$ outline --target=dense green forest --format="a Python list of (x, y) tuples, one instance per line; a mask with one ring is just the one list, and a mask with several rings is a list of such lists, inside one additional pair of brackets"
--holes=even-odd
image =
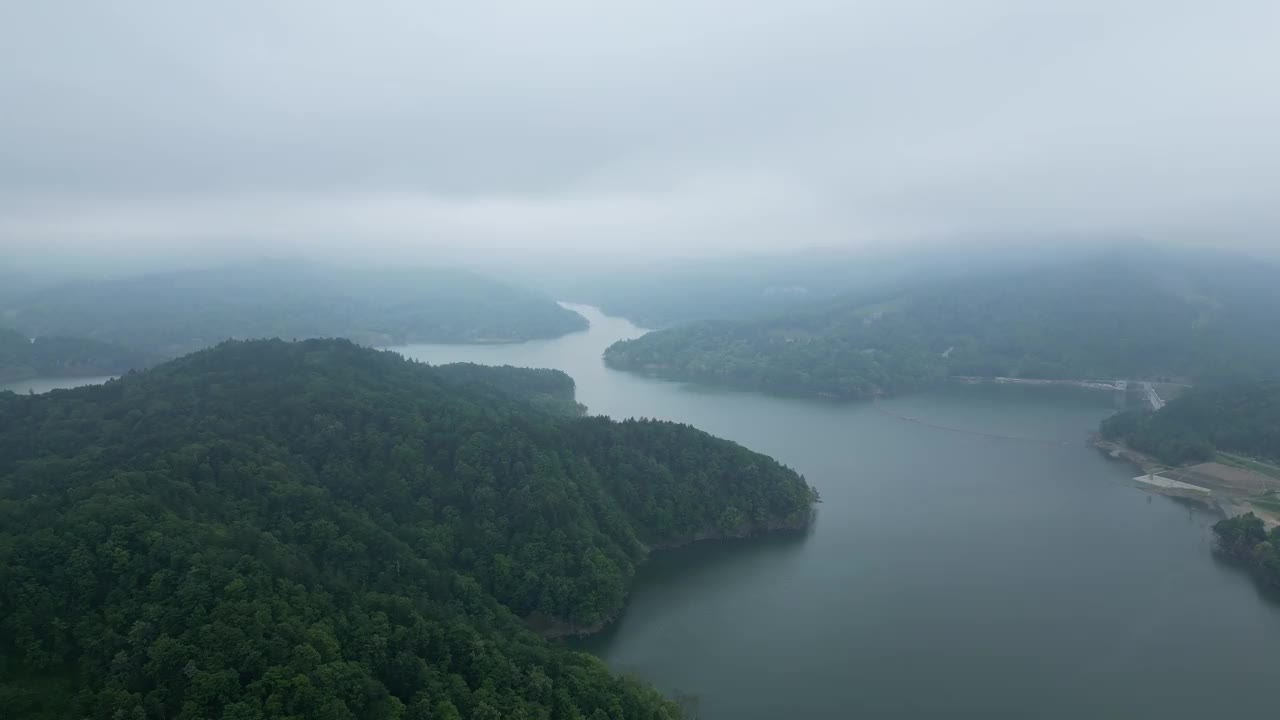
[(1214, 530), (1221, 548), (1230, 555), (1247, 563), (1259, 578), (1269, 585), (1280, 587), (1280, 527), (1274, 527), (1268, 534), (1262, 521), (1251, 512), (1243, 515), (1223, 520), (1215, 524)]
[(1219, 450), (1271, 462), (1280, 462), (1280, 381), (1261, 381), (1198, 388), (1174, 400), (1157, 412), (1126, 411), (1105, 420), (1101, 426), (1102, 436), (1110, 440), (1117, 440), (1172, 465), (1212, 460)]
[(435, 371), (461, 386), (472, 383), (492, 387), (523, 398), (539, 409), (555, 414), (574, 416), (585, 415), (587, 408), (576, 401), (576, 386), (573, 378), (561, 370), (522, 368), (507, 366), (496, 367), (469, 363), (453, 363), (435, 366)]
[(756, 319), (705, 321), (654, 332), (610, 347), (604, 356), (609, 366), (671, 378), (792, 394), (858, 398), (922, 388), (949, 376), (1001, 376), (1043, 379), (1132, 378), (1180, 377), (1196, 380), (1268, 376), (1280, 365), (1280, 327), (1267, 316), (1280, 304), (1280, 269), (1227, 256), (1210, 260), (1173, 255), (1142, 257), (1123, 253), (1091, 257), (1068, 264), (944, 279), (910, 287), (883, 286)]
[(588, 327), (584, 318), (555, 304), (549, 297), (458, 270), (428, 269), (337, 269), (309, 263), (281, 261), (63, 284), (5, 298), (4, 323), (29, 335), (86, 337), (114, 342), (171, 357), (228, 339), (342, 337), (373, 346), (412, 342), (506, 342), (558, 336)]
[(0, 327), (0, 382), (8, 382), (35, 377), (77, 377), (123, 373), (133, 368), (144, 367), (153, 360), (147, 355), (116, 344), (83, 338), (47, 337), (31, 339), (16, 331)]
[(461, 365), (435, 368), (338, 340), (229, 342), (102, 385), (33, 396), (0, 393), (0, 704), (8, 718), (366, 718), (370, 719), (675, 718), (680, 710), (643, 684), (611, 675), (601, 662), (540, 637), (598, 627), (622, 608), (635, 568), (652, 548), (808, 525), (814, 493), (800, 476), (761, 455), (687, 426), (666, 422), (583, 417), (543, 409), (545, 397), (564, 399), (573, 382), (561, 373)]

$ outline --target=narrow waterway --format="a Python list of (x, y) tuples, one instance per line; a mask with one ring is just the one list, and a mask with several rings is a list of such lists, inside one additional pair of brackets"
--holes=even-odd
[(1275, 714), (1275, 688), (1280, 676), (1280, 607), (1239, 570), (1216, 560), (1211, 552), (1213, 516), (1131, 486), (1132, 470), (1085, 446), (1086, 435), (1113, 409), (1106, 395), (1030, 388), (971, 387), (868, 404), (840, 404), (698, 388), (607, 370), (599, 359), (607, 344), (643, 333), (628, 322), (574, 306), (592, 321), (591, 330), (555, 340), (503, 346), (414, 345), (396, 349), (409, 356), (436, 363), (459, 361), (561, 368), (576, 378), (579, 398), (595, 413), (684, 421), (772, 455), (803, 473), (824, 497), (814, 529), (805, 536), (703, 545), (660, 555), (640, 573), (629, 608), (616, 626), (580, 644), (617, 669), (699, 698), (700, 717), (715, 720), (872, 717), (1049, 718), (1204, 718), (1230, 713)]

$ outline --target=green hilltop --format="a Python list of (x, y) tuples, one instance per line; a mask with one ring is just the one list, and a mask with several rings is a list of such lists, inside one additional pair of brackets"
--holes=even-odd
[(0, 393), (0, 705), (13, 717), (307, 718), (671, 718), (680, 710), (645, 685), (610, 674), (601, 662), (543, 637), (598, 629), (623, 608), (636, 567), (653, 548), (808, 526), (815, 494), (801, 477), (771, 459), (682, 424), (579, 416), (545, 400), (563, 401), (572, 381), (561, 373), (472, 366), (431, 367), (338, 340), (228, 342), (101, 386), (34, 396)]

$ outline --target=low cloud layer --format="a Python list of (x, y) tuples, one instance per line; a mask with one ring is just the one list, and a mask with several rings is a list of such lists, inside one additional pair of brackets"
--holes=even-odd
[(0, 8), (0, 39), (10, 58), (0, 69), (0, 242), (15, 264), (79, 257), (210, 257), (270, 252), (453, 260), (529, 252), (621, 257), (697, 255), (819, 245), (877, 246), (923, 237), (1129, 236), (1269, 249), (1280, 226), (1280, 145), (1272, 139), (1280, 117), (1279, 4), (1261, 0), (1177, 4), (1152, 0), (1055, 2), (912, 0), (897, 2), (467, 2), (76, 2), (44, 0)]

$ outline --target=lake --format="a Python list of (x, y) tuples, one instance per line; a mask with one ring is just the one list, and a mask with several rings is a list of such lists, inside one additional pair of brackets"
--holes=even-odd
[(548, 341), (486, 346), (409, 345), (395, 350), (432, 363), (463, 361), (563, 369), (577, 380), (578, 397), (593, 413), (680, 420), (769, 454), (804, 474), (823, 496), (812, 532), (740, 542), (709, 543), (659, 554), (639, 573), (629, 607), (616, 625), (578, 644), (616, 669), (698, 698), (700, 718), (712, 720), (872, 717), (1045, 718), (1203, 718), (1238, 712), (1273, 716), (1280, 673), (1280, 604), (1257, 588), (1245, 571), (1217, 560), (1211, 552), (1213, 515), (1135, 488), (1132, 467), (1109, 460), (1085, 444), (1088, 433), (1113, 410), (1111, 397), (1086, 392), (970, 387), (894, 399), (877, 406), (791, 399), (689, 386), (608, 370), (600, 359), (605, 346), (644, 331), (587, 307), (571, 306), (591, 320), (591, 330)]

